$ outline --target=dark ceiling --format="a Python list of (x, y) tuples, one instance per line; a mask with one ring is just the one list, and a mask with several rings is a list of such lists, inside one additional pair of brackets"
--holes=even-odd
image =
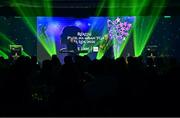
[[(105, 4), (102, 7), (101, 5), (99, 1), (101, 0), (53, 0), (53, 5), (52, 10), (53, 8), (53, 14), (56, 16), (62, 15), (63, 16), (91, 16), (95, 15), (97, 9), (101, 7), (103, 12), (99, 15), (107, 15), (108, 8), (109, 9), (120, 9), (123, 11), (128, 11), (134, 7), (134, 2), (133, 4), (132, 0), (119, 0), (116, 5), (117, 6), (109, 7), (109, 6), (107, 2), (109, 0), (106, 0)], [(35, 0), (37, 1), (33, 3), (29, 0), (16, 0), (19, 1), (15, 4), (10, 3), (12, 2), (4, 1), (0, 1), (0, 15), (5, 15), (9, 16), (10, 15), (14, 15), (12, 16), (18, 15), (15, 11), (14, 9), (19, 6), (26, 9), (31, 9), (35, 8), (38, 10), (39, 8), (40, 12), (43, 7), (44, 9), (43, 2), (43, 1), (47, 2), (50, 0)], [(169, 0), (168, 3), (163, 6), (165, 8), (165, 10), (162, 15), (180, 15), (180, 0)], [(149, 5), (145, 6), (147, 9), (151, 9), (153, 7), (155, 9), (162, 6), (158, 6), (159, 2), (159, 0), (151, 0), (151, 2)], [(148, 11), (144, 11), (141, 15), (151, 15)], [(128, 14), (127, 12), (124, 12), (119, 14), (120, 15), (135, 15), (133, 14)], [(35, 16), (38, 15), (45, 15), (44, 13), (40, 13), (38, 14), (34, 14)], [(141, 7), (139, 6), (135, 5), (137, 6), (135, 7)], [(141, 0), (138, 1), (141, 2)]]

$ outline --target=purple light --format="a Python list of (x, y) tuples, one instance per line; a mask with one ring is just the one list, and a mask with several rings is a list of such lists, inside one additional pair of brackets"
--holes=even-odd
[(126, 27), (127, 26), (127, 22), (124, 22), (124, 26)]
[(88, 26), (91, 26), (90, 22), (89, 24), (88, 22)]
[(119, 23), (121, 24), (118, 26), (123, 27), (123, 23)]
[(107, 24), (108, 24), (109, 34), (110, 39), (113, 40), (115, 39), (116, 40), (120, 43), (122, 43), (129, 34), (129, 32), (131, 28), (132, 24), (131, 24), (127, 22), (122, 22), (120, 18), (119, 17), (114, 20), (112, 20), (108, 19)]
[(50, 23), (49, 25), (48, 23), (47, 33), (52, 35), (57, 34), (60, 32), (60, 25), (57, 23)]
[(75, 24), (75, 26), (79, 27), (83, 25), (82, 24), (80, 21), (76, 21)]

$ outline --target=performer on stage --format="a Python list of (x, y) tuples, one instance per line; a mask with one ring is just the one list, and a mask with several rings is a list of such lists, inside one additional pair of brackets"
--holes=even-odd
[(113, 41), (109, 39), (108, 33), (107, 35), (104, 35), (103, 39), (100, 43), (99, 48), (99, 52), (103, 54), (104, 54), (104, 56), (112, 58), (114, 57), (110, 57), (113, 55), (113, 48), (112, 50)]

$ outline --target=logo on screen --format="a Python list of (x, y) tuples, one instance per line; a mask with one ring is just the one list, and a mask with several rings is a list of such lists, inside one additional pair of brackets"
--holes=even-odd
[(98, 52), (99, 50), (99, 48), (97, 47), (93, 47), (93, 52)]

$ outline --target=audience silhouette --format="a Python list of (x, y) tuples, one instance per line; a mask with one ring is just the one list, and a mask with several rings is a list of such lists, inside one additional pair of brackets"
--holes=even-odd
[(142, 57), (129, 57), (126, 59), (121, 57), (116, 60), (109, 59), (105, 57), (100, 60), (90, 60), (88, 56), (81, 57), (79, 56), (66, 56), (64, 59), (65, 64), (61, 64), (57, 56), (53, 54), (51, 60), (44, 60), (41, 65), (37, 62), (37, 57), (33, 56), (32, 58), (21, 56), (16, 60), (0, 58), (0, 91), (1, 95), (0, 100), (0, 105), (4, 108), (0, 112), (1, 116), (9, 116), (14, 115), (21, 116), (22, 114), (36, 116), (81, 116), (155, 116), (164, 116), (171, 115), (175, 116), (179, 115), (178, 108), (173, 107), (173, 105), (178, 106), (179, 104), (178, 96), (180, 88), (179, 85), (180, 82), (179, 77), (180, 68), (179, 63), (175, 58), (163, 58), (161, 57), (153, 59), (149, 58), (145, 59)]

